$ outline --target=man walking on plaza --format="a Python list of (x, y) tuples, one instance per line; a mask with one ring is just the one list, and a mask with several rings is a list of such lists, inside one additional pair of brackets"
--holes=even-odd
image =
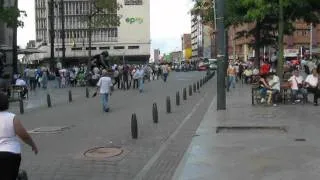
[(109, 112), (109, 108), (108, 103), (109, 99), (109, 95), (111, 95), (111, 93), (110, 89), (113, 85), (110, 77), (107, 76), (107, 71), (105, 70), (102, 71), (102, 76), (99, 80), (97, 84), (97, 92), (100, 89), (101, 100), (102, 102), (103, 111), (105, 112)]
[(143, 87), (144, 73), (144, 68), (141, 66), (139, 66), (135, 73), (134, 78), (137, 78), (139, 83), (139, 92), (142, 93), (143, 91)]

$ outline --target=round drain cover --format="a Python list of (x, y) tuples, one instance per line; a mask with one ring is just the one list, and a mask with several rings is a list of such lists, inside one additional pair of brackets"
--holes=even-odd
[(89, 150), (84, 153), (84, 154), (86, 157), (95, 158), (108, 158), (120, 155), (123, 151), (122, 149), (118, 148), (111, 148), (101, 147), (97, 147), (99, 148), (94, 148)]

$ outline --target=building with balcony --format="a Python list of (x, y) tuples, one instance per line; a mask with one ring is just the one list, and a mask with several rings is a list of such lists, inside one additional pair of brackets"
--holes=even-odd
[(196, 60), (202, 57), (203, 57), (203, 26), (202, 22), (201, 17), (200, 15), (193, 14), (191, 17), (191, 37), (192, 55), (192, 60)]
[[(91, 45), (92, 56), (108, 51), (110, 56), (118, 56), (125, 59), (127, 63), (145, 62), (149, 61), (150, 55), (150, 0), (118, 0), (118, 3), (122, 5), (122, 8), (117, 12), (121, 17), (119, 27), (94, 26), (92, 30), (92, 47)], [(66, 63), (77, 63), (86, 60), (88, 56), (89, 45), (88, 40), (88, 23), (87, 19), (89, 12), (89, 0), (63, 0), (64, 13), (65, 39), (65, 45)], [(50, 57), (50, 36), (49, 31), (48, 0), (35, 0), (36, 20), (36, 37), (37, 47), (43, 51), (48, 52), (34, 55), (33, 59), (44, 60), (48, 60)], [(55, 0), (54, 18), (55, 52), (55, 57), (62, 57), (62, 43), (61, 32), (62, 28), (61, 19), (61, 9), (62, 11), (60, 0)], [(110, 18), (114, 18), (114, 15), (110, 14)]]

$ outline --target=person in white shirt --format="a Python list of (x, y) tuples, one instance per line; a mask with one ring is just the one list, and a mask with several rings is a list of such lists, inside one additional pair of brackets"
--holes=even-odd
[(21, 146), (19, 140), (17, 136), (25, 143), (32, 147), (32, 149), (36, 155), (39, 152), (36, 145), (31, 137), (25, 129), (20, 120), (18, 120), (15, 114), (8, 112), (9, 106), (9, 101), (8, 97), (2, 93), (0, 93), (0, 165), (1, 169), (0, 174), (0, 180), (16, 180), (18, 175), (21, 159)]
[(25, 98), (25, 96), (28, 92), (28, 90), (26, 82), (19, 76), (18, 75), (18, 79), (16, 81), (15, 85), (18, 86), (22, 86), (20, 87), (24, 90), (20, 93), (21, 98)]
[(105, 112), (109, 112), (109, 108), (108, 103), (109, 99), (109, 95), (111, 95), (111, 87), (113, 86), (111, 78), (107, 76), (107, 71), (105, 70), (102, 71), (102, 76), (99, 80), (97, 84), (97, 92), (100, 89), (101, 100), (102, 102), (103, 111)]
[(140, 67), (140, 65), (136, 71), (135, 76), (135, 78), (137, 78), (139, 82), (139, 92), (142, 93), (143, 91), (144, 85), (143, 87), (144, 83), (144, 72), (145, 72), (143, 67)]
[(272, 98), (273, 104), (274, 106), (278, 105), (276, 103), (276, 95), (280, 93), (280, 78), (274, 73), (270, 73), (270, 77), (271, 79), (267, 82), (269, 82), (269, 86), (271, 87)]
[(319, 76), (316, 69), (313, 69), (312, 72), (312, 74), (308, 75), (305, 81), (305, 85), (307, 88), (308, 92), (313, 93), (314, 95), (314, 105), (317, 106), (318, 104), (318, 98), (320, 95), (319, 82), (318, 77), (319, 79)]
[(299, 71), (295, 70), (297, 71), (294, 71), (292, 76), (290, 77), (288, 81), (289, 81), (291, 85), (292, 99), (292, 103), (299, 102), (299, 99), (298, 101), (297, 96), (299, 93), (303, 95), (304, 101), (306, 101), (307, 97), (307, 91), (304, 87), (303, 89), (303, 78), (299, 73)]

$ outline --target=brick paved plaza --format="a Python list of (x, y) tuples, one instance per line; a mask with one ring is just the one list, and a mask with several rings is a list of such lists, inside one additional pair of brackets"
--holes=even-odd
[[(83, 97), (78, 97), (71, 103), (61, 102), (49, 109), (44, 106), (27, 111), (24, 115), (19, 116), (29, 131), (41, 127), (70, 127), (56, 134), (50, 133), (36, 133), (32, 134), (40, 149), (40, 153), (36, 157), (27, 146), (23, 148), (22, 169), (26, 169), (31, 179), (71, 179), (99, 179), (104, 180), (125, 179), (170, 179), (173, 174), (204, 114), (215, 93), (214, 79), (210, 80), (201, 90), (200, 93), (195, 93), (186, 101), (182, 101), (182, 89), (204, 77), (204, 73), (196, 72), (172, 73), (167, 84), (160, 80), (147, 83), (143, 94), (139, 94), (137, 90), (122, 91), (117, 89), (111, 97), (111, 113), (102, 113), (99, 97), (86, 99), (84, 89), (76, 89), (78, 95), (82, 92)], [(94, 159), (85, 157), (83, 153), (93, 147), (117, 147), (124, 151), (119, 156), (106, 159)], [(130, 129), (131, 113), (137, 113), (139, 128), (139, 136), (137, 140), (132, 140)], [(155, 125), (152, 120), (152, 105), (155, 101), (158, 105), (159, 117), (159, 123)], [(165, 111), (165, 96), (171, 96), (172, 113), (168, 115)], [(175, 94), (179, 89), (181, 96), (181, 106), (175, 107)], [(64, 93), (56, 93), (58, 98), (67, 100), (67, 88)]]

